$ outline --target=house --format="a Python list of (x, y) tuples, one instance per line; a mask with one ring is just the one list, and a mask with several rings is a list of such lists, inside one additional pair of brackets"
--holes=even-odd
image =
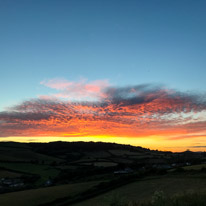
[(11, 178), (1, 178), (0, 181), (0, 185), (3, 187), (23, 187), (24, 185), (23, 181), (21, 179)]
[(128, 167), (122, 170), (114, 171), (114, 174), (128, 174), (133, 172), (134, 171), (130, 168)]
[(53, 181), (50, 179), (49, 179), (45, 182), (45, 186), (49, 186), (53, 185)]

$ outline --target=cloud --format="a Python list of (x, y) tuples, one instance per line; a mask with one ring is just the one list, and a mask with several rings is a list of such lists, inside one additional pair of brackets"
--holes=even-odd
[(170, 139), (193, 138), (199, 134), (206, 134), (206, 99), (204, 94), (197, 94), (185, 93), (168, 89), (160, 85), (154, 85), (148, 84), (124, 87), (112, 87), (103, 81), (96, 81), (88, 83), (84, 82), (78, 83), (64, 81), (60, 83), (57, 80), (41, 83), (59, 90), (62, 90), (73, 96), (81, 97), (85, 91), (87, 97), (96, 97), (89, 101), (78, 101), (59, 98), (43, 98), (31, 99), (0, 113), (0, 129), (2, 137), (11, 136), (48, 136), (71, 137), (97, 136), (140, 137), (145, 137), (153, 135), (160, 135)]
[[(81, 80), (76, 82), (72, 81), (69, 81), (65, 79), (53, 79), (49, 80), (43, 81), (40, 84), (56, 90), (59, 92), (52, 95), (53, 98), (62, 98), (72, 100), (97, 100), (105, 97), (104, 89), (110, 85), (108, 81), (109, 80), (97, 80), (88, 82), (85, 78)], [(43, 98), (50, 98), (52, 97), (48, 96), (43, 95), (39, 97)]]

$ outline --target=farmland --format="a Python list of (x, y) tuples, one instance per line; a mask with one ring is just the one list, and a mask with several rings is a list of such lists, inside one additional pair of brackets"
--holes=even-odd
[(62, 198), (67, 196), (71, 196), (71, 197), (92, 187), (98, 183), (99, 182), (89, 182), (87, 183), (82, 183), (72, 184), (57, 186), (35, 189), (24, 191), (15, 192), (3, 194), (0, 196), (0, 200), (1, 206), (14, 206), (12, 205), (28, 206), (28, 202), (30, 206), (34, 206), (48, 202), (50, 202), (58, 198)]
[(0, 201), (1, 205), (6, 206), (17, 204), (20, 205), (25, 205), (29, 202), (35, 206), (40, 204), (51, 205), (73, 205), (78, 206), (97, 205), (108, 206), (118, 199), (122, 201), (142, 201), (150, 199), (155, 191), (163, 191), (167, 197), (191, 191), (205, 190), (206, 174), (204, 169), (205, 165), (205, 153), (194, 153), (189, 151), (181, 153), (164, 152), (151, 150), (139, 147), (135, 147), (128, 145), (120, 145), (111, 143), (77, 142), (27, 143), (4, 142), (0, 142), (0, 194), (1, 192)]
[(21, 173), (31, 174), (35, 175), (35, 174), (40, 176), (40, 181), (39, 179), (38, 184), (40, 184), (44, 182), (51, 177), (52, 178), (53, 178), (58, 175), (59, 171), (57, 169), (50, 167), (52, 166), (45, 165), (41, 165), (29, 163), (8, 163), (2, 162), (4, 163), (0, 163), (0, 167), (4, 168), (9, 169), (16, 172), (16, 173), (20, 172)]
[(185, 170), (200, 170), (206, 168), (206, 164), (196, 164), (198, 165), (187, 166), (183, 167)]
[(127, 185), (120, 187), (109, 192), (79, 203), (72, 206), (106, 206), (110, 205), (114, 201), (119, 203), (126, 202), (132, 202), (130, 201), (138, 202), (142, 202), (150, 200), (153, 195), (156, 191), (162, 191), (165, 195), (169, 197), (175, 195), (182, 195), (188, 192), (196, 192), (205, 191), (206, 185), (206, 174), (202, 175), (177, 175), (159, 176), (151, 177), (136, 181)]

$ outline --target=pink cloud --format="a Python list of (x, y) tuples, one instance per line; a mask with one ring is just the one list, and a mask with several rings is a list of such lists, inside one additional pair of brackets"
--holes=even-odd
[(41, 84), (48, 87), (53, 89), (62, 90), (66, 89), (66, 88), (71, 86), (73, 83), (74, 82), (70, 82), (64, 79), (59, 79), (55, 78), (55, 79), (46, 80), (39, 83)]
[(49, 79), (51, 80), (42, 81), (40, 84), (56, 90), (60, 92), (56, 93), (55, 93), (51, 95), (40, 95), (40, 97), (47, 98), (50, 96), (58, 98), (70, 99), (77, 100), (98, 100), (106, 97), (106, 95), (104, 91), (110, 85), (108, 81), (109, 80), (100, 80), (90, 81), (90, 82), (84, 79), (74, 82), (76, 81), (69, 81), (65, 79)]

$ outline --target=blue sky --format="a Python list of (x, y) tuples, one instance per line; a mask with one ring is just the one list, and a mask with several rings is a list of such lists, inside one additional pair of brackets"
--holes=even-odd
[(35, 98), (39, 95), (46, 95), (53, 91), (40, 83), (48, 79), (62, 78), (74, 82), (83, 78), (89, 81), (102, 80), (108, 80), (110, 84), (115, 86), (136, 85), (147, 83), (163, 84), (170, 88), (186, 91), (205, 91), (206, 63), (206, 1), (199, 0), (113, 0), (19, 0), (0, 0), (0, 91), (1, 97), (0, 110), (4, 110), (5, 107), (14, 105), (31, 98)]

